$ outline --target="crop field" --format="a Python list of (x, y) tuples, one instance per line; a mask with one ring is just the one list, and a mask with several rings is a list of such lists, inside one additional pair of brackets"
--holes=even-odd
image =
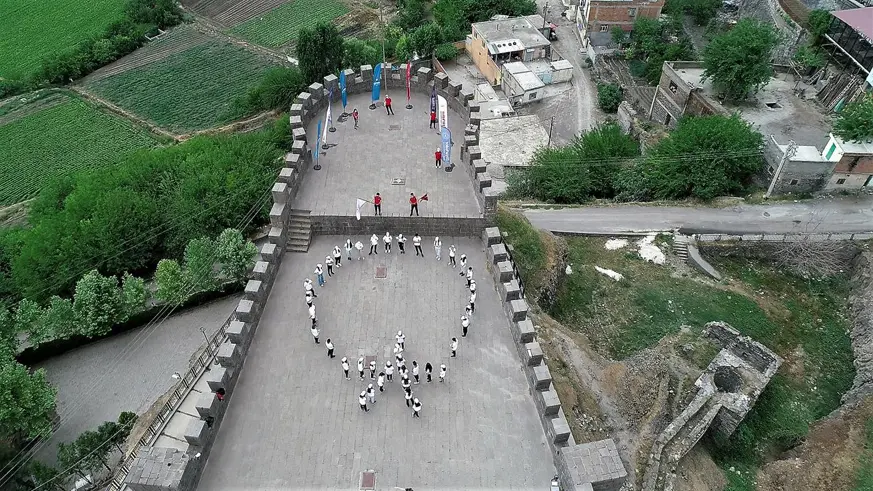
[(64, 95), (52, 97), (51, 104), (41, 101), (42, 107), (33, 113), (25, 105), (21, 118), (13, 119), (14, 112), (4, 116), (5, 124), (0, 125), (0, 180), (0, 207), (13, 204), (34, 196), (47, 181), (54, 176), (70, 174), (80, 169), (108, 166), (126, 153), (157, 144), (156, 140), (149, 132), (115, 116), (103, 112), (77, 98)]
[(86, 89), (137, 115), (173, 132), (182, 133), (213, 127), (231, 121), (239, 116), (234, 110), (234, 100), (244, 95), (259, 82), (261, 74), (272, 66), (269, 62), (242, 48), (227, 43), (209, 42), (171, 55), (154, 63), (86, 84)]
[(7, 0), (0, 2), (0, 66), (0, 77), (25, 76), (39, 67), (40, 60), (45, 56), (62, 51), (93, 35), (100, 33), (109, 24), (122, 17), (124, 0)]
[(320, 21), (330, 21), (349, 12), (348, 8), (338, 0), (293, 0), (272, 10), (261, 16), (256, 17), (233, 27), (230, 32), (257, 44), (270, 47), (277, 47), (285, 45), (295, 40), (298, 32), (303, 26), (311, 26)]

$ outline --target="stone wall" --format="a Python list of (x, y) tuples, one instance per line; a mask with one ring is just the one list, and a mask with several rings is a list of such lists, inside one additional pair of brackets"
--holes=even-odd
[(321, 215), (313, 213), (310, 217), (313, 235), (368, 236), (376, 231), (380, 233), (388, 231), (395, 235), (399, 232), (411, 237), (416, 233), (423, 236), (478, 236), (489, 223), (489, 219), (482, 217), (452, 217), (423, 215), (419, 217), (397, 216), (366, 216), (362, 215), (360, 220), (350, 216)]
[(851, 278), (852, 290), (849, 297), (849, 305), (852, 315), (852, 330), (850, 335), (854, 356), (854, 363), (856, 372), (852, 387), (842, 398), (843, 403), (847, 405), (854, 404), (873, 392), (873, 303), (871, 299), (873, 295), (873, 252), (865, 251), (857, 256), (853, 262), (853, 273)]
[[(270, 213), (271, 227), (267, 240), (260, 248), (261, 260), (255, 263), (249, 273), (243, 296), (231, 316), (226, 332), (226, 338), (215, 353), (217, 365), (203, 375), (211, 392), (204, 394), (196, 404), (196, 410), (201, 419), (193, 421), (185, 431), (185, 439), (189, 445), (188, 452), (156, 447), (141, 450), (131, 465), (124, 482), (131, 491), (187, 491), (195, 489), (228, 405), (249, 348), (286, 249), (290, 203), (300, 184), (307, 161), (303, 153), (293, 152), (285, 157), (287, 167), (283, 168), (272, 187), (273, 205)], [(227, 396), (220, 402), (214, 393), (220, 388), (224, 389)]]
[[(451, 135), (455, 143), (460, 142), (462, 163), (464, 163), (477, 197), (486, 217), (493, 217), (496, 212), (497, 195), (491, 191), (491, 177), (487, 174), (478, 145), (479, 139), (479, 103), (475, 101), (473, 88), (464, 87), (461, 82), (451, 81), (445, 73), (435, 73), (428, 67), (419, 67), (411, 77), (410, 86), (412, 91), (421, 93), (429, 97), (435, 86), (437, 95), (444, 97), (450, 109), (461, 116), (465, 124), (464, 135)], [(299, 94), (290, 110), (290, 122), (294, 139), (294, 148), (292, 152), (309, 158), (311, 148), (309, 144), (317, 139), (315, 135), (307, 136), (306, 130), (313, 119), (327, 107), (329, 93), (333, 88), (333, 102), (340, 101), (341, 97), (337, 76), (329, 75), (324, 78), (323, 83), (312, 83), (306, 91)], [(374, 72), (372, 65), (362, 65), (357, 73), (349, 68), (345, 70), (347, 95), (371, 92)], [(399, 70), (392, 70), (392, 64), (384, 63), (382, 70), (387, 74), (386, 81), (388, 89), (404, 90), (406, 86), (405, 80), (406, 64), (401, 64)]]
[(622, 485), (627, 474), (611, 440), (577, 445), (572, 435), (556, 391), (552, 384), (552, 377), (543, 357), (543, 352), (536, 338), (535, 328), (528, 316), (529, 306), (519, 286), (511, 256), (498, 227), (489, 227), (483, 231), (483, 240), (487, 258), (487, 268), (494, 278), (497, 290), (504, 304), (504, 310), (509, 320), (509, 327), (539, 414), (561, 483), (561, 489), (568, 491), (582, 490), (589, 484), (594, 491), (617, 491)]

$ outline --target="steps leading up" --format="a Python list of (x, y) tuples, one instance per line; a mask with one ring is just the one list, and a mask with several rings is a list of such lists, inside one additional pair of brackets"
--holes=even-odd
[(299, 210), (291, 209), (288, 228), (289, 232), (286, 250), (290, 252), (307, 252), (311, 241), (311, 231), (310, 210)]

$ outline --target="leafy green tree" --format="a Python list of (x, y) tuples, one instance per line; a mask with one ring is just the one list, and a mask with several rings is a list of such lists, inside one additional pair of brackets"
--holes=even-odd
[(54, 489), (60, 491), (66, 491), (63, 485), (59, 470), (51, 466), (42, 463), (34, 458), (28, 465), (28, 473), (31, 478), (33, 485), (40, 489)]
[(616, 113), (622, 100), (622, 89), (618, 84), (598, 84), (598, 105), (604, 112), (611, 113)]
[(438, 46), (434, 51), (434, 55), (438, 60), (443, 61), (450, 60), (455, 58), (459, 55), (459, 51), (457, 47), (450, 43), (445, 43)]
[(136, 23), (145, 24), (152, 24), (159, 28), (164, 29), (181, 23), (183, 19), (183, 15), (181, 10), (175, 1), (171, 0), (128, 0), (125, 6), (125, 13), (129, 19)]
[(19, 347), (18, 333), (13, 314), (8, 310), (4, 308), (0, 308), (0, 360), (8, 358), (12, 358), (17, 354)]
[(39, 324), (41, 329), (35, 332), (31, 332), (30, 339), (31, 342), (37, 344), (56, 339), (67, 339), (77, 333), (76, 315), (72, 301), (58, 296), (53, 296), (45, 310)]
[(825, 64), (825, 57), (823, 51), (819, 48), (809, 45), (804, 45), (798, 49), (793, 58), (794, 61), (804, 68), (807, 69), (822, 68)]
[(821, 9), (815, 9), (810, 11), (806, 23), (809, 31), (812, 36), (812, 43), (817, 45), (821, 43), (823, 37), (829, 30), (833, 17), (829, 11)]
[(126, 272), (122, 279), (122, 300), (124, 316), (124, 320), (145, 310), (148, 297), (148, 293), (143, 279), (134, 276)]
[(40, 325), (44, 310), (38, 303), (26, 298), (22, 298), (16, 307), (15, 312), (15, 330), (19, 333), (27, 333), (35, 336), (41, 329)]
[(349, 38), (344, 40), (344, 52), (342, 65), (346, 68), (356, 69), (362, 65), (377, 65), (381, 60), (381, 49), (366, 41), (354, 38)]
[(847, 141), (865, 142), (873, 140), (873, 95), (868, 94), (858, 101), (846, 105), (844, 109), (840, 112), (834, 126), (834, 134)]
[(441, 28), (447, 41), (454, 41), (463, 39), (466, 34), (470, 31), (470, 26), (464, 11), (465, 7), (465, 0), (439, 0), (432, 6), (432, 13), (436, 22)]
[(88, 430), (79, 435), (74, 444), (80, 460), (83, 460), (84, 467), (93, 471), (101, 465), (108, 471), (112, 470), (109, 466), (106, 457), (111, 448), (111, 440), (107, 441), (98, 431)]
[(610, 31), (611, 38), (613, 43), (619, 46), (621, 46), (628, 42), (629, 37), (627, 32), (625, 32), (622, 28), (618, 26), (613, 26)]
[(327, 22), (318, 22), (314, 27), (301, 29), (298, 34), (296, 49), (299, 67), (306, 82), (321, 82), (326, 75), (337, 73), (342, 67), (344, 48), (343, 39), (335, 25)]
[(396, 44), (395, 51), (395, 55), (397, 59), (404, 60), (411, 60), (414, 55), (414, 50), (411, 42), (409, 37), (405, 34), (399, 38)]
[(158, 262), (155, 277), (157, 288), (155, 294), (158, 299), (171, 305), (180, 305), (187, 299), (191, 291), (190, 286), (186, 284), (185, 275), (181, 267), (177, 261), (170, 259), (165, 259)]
[(185, 250), (184, 257), (184, 269), (187, 286), (194, 292), (203, 291), (210, 291), (214, 289), (217, 283), (214, 267), (217, 259), (215, 240), (205, 237), (190, 240)]
[(711, 79), (715, 90), (730, 100), (740, 100), (745, 98), (752, 89), (756, 91), (768, 82), (773, 72), (771, 61), (772, 53), (779, 41), (779, 37), (773, 26), (748, 18), (743, 18), (732, 29), (714, 38), (706, 47), (703, 53), (704, 79)]
[(630, 59), (644, 62), (643, 76), (651, 84), (656, 85), (660, 79), (664, 61), (690, 60), (694, 58), (694, 53), (689, 39), (682, 30), (681, 23), (678, 27), (669, 21), (661, 21), (656, 19), (638, 18), (634, 24), (634, 28), (630, 36), (626, 56)]
[(423, 0), (406, 0), (403, 7), (394, 20), (396, 24), (405, 30), (412, 30), (422, 25), (426, 22), (428, 14), (427, 9)]
[(442, 32), (436, 23), (431, 22), (416, 29), (410, 36), (410, 43), (419, 56), (423, 58), (430, 58), (437, 46), (443, 42)]
[(138, 417), (136, 413), (128, 411), (124, 411), (120, 413), (117, 422), (124, 431), (124, 438), (122, 441), (127, 438), (138, 419)]
[(631, 200), (699, 198), (708, 200), (720, 196), (743, 191), (753, 176), (763, 168), (761, 149), (763, 138), (751, 125), (735, 115), (730, 117), (715, 115), (703, 117), (686, 117), (681, 119), (675, 131), (652, 148), (643, 161), (631, 168), (624, 169), (618, 180), (620, 199)]
[(73, 473), (84, 479), (88, 479), (87, 473), (90, 469), (89, 464), (82, 460), (80, 451), (75, 441), (73, 442), (61, 442), (58, 447), (57, 460), (60, 467)]
[(47, 434), (52, 428), (52, 423), (55, 412), (56, 397), (56, 390), (48, 383), (44, 369), (39, 369), (31, 373), (27, 367), (10, 358), (0, 359), (0, 430), (2, 438), (10, 438), (20, 435), (32, 438)]
[(296, 98), (307, 86), (299, 69), (295, 67), (274, 67), (264, 73), (259, 84), (250, 90), (245, 99), (241, 113), (246, 114), (266, 110), (290, 108)]
[(222, 274), (226, 279), (242, 283), (246, 278), (249, 268), (252, 266), (253, 260), (257, 253), (257, 248), (253, 243), (246, 241), (241, 232), (235, 229), (224, 229), (216, 241), (216, 254), (217, 260), (222, 266)]
[(76, 284), (73, 306), (76, 314), (76, 320), (81, 334), (90, 337), (99, 336), (109, 333), (113, 324), (117, 322), (123, 315), (124, 309), (121, 292), (116, 278), (111, 276), (103, 276), (96, 270), (92, 270), (80, 279)]

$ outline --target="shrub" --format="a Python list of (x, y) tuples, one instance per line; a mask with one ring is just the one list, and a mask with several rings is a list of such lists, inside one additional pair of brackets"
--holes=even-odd
[(847, 141), (855, 141), (859, 142), (873, 140), (873, 95), (868, 94), (858, 101), (848, 104), (840, 113), (834, 125), (834, 134)]
[(436, 23), (430, 23), (422, 26), (413, 31), (410, 36), (409, 41), (413, 49), (421, 58), (430, 58), (436, 49), (443, 41), (442, 33), (439, 27)]
[(832, 21), (832, 15), (829, 11), (821, 9), (815, 9), (810, 11), (807, 20), (808, 29), (812, 37), (812, 42), (815, 44), (820, 44), (822, 38), (827, 32)]
[(459, 50), (453, 44), (449, 43), (445, 43), (438, 46), (434, 51), (434, 55), (438, 60), (443, 61), (450, 60), (456, 58), (459, 54)]
[(245, 281), (248, 270), (251, 266), (253, 260), (257, 253), (257, 249), (254, 244), (245, 240), (241, 232), (235, 229), (225, 229), (219, 236), (215, 244), (216, 254), (216, 258), (222, 267), (221, 271), (224, 279), (241, 283)]
[(176, 25), (182, 22), (183, 18), (183, 14), (177, 3), (173, 0), (128, 0), (125, 6), (125, 13), (128, 19), (135, 23), (144, 24), (150, 24), (162, 29)]
[(97, 270), (92, 270), (80, 279), (76, 284), (73, 305), (80, 333), (86, 336), (91, 337), (107, 334), (110, 330), (113, 324), (123, 317), (124, 310), (121, 292), (116, 278), (101, 275)]
[(52, 418), (55, 412), (56, 390), (47, 382), (45, 369), (39, 369), (32, 372), (25, 366), (16, 362), (11, 356), (0, 360), (0, 401), (4, 401), (0, 406), (0, 435), (4, 440), (22, 436), (33, 438), (46, 434), (52, 427)]
[(793, 58), (794, 61), (806, 69), (819, 68), (823, 67), (825, 64), (825, 56), (821, 49), (809, 45), (805, 45), (798, 49)]
[(177, 260), (169, 259), (163, 259), (158, 263), (155, 275), (155, 281), (157, 286), (155, 294), (158, 299), (168, 304), (176, 306), (181, 304), (187, 299), (190, 289), (186, 287), (184, 273)]
[(50, 300), (40, 321), (40, 328), (38, 332), (31, 332), (28, 340), (33, 344), (37, 344), (56, 339), (66, 339), (77, 334), (78, 325), (76, 321), (76, 315), (74, 306), (71, 300), (62, 298), (54, 295)]
[(604, 112), (611, 113), (616, 113), (622, 100), (622, 89), (618, 84), (598, 84), (598, 105)]
[(217, 283), (213, 267), (216, 261), (216, 250), (214, 241), (206, 237), (192, 239), (185, 248), (184, 259), (185, 278), (189, 289), (193, 292), (209, 291), (215, 288)]
[(148, 296), (144, 280), (136, 277), (128, 273), (125, 273), (122, 280), (122, 298), (124, 317), (123, 321), (145, 310)]

